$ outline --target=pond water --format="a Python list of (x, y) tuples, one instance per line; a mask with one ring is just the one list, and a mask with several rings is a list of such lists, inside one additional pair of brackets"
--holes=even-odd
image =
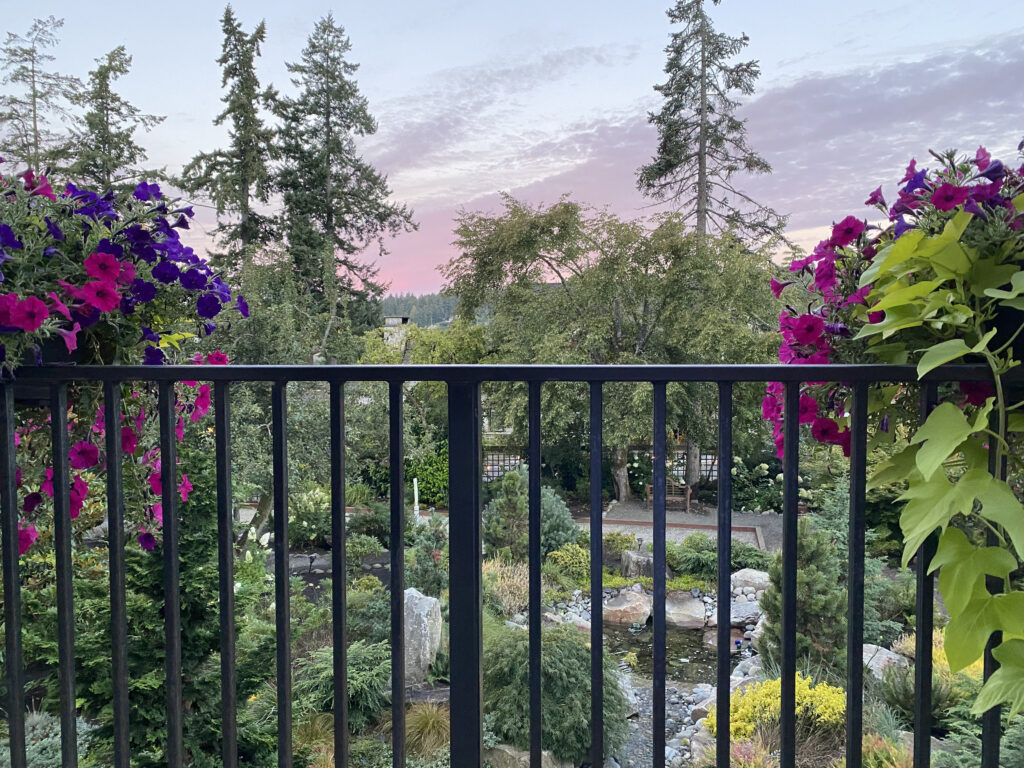
[[(681, 629), (669, 628), (666, 632), (666, 656), (667, 678), (679, 682), (716, 684), (717, 652), (715, 647), (704, 643), (705, 629)], [(617, 660), (621, 660), (625, 653), (632, 651), (637, 654), (639, 665), (636, 671), (639, 675), (649, 678), (653, 676), (653, 629), (648, 624), (639, 629), (623, 626), (606, 625), (604, 631), (608, 652)], [(745, 655), (733, 655), (730, 671), (744, 658)]]

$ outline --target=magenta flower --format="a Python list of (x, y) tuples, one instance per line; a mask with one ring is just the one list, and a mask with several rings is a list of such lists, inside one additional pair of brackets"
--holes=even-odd
[(228, 358), (226, 354), (219, 350), (216, 350), (206, 355), (205, 361), (207, 365), (228, 365)]
[(7, 326), (11, 325), (10, 315), (12, 310), (16, 305), (19, 299), (17, 293), (7, 293), (0, 296), (0, 325)]
[(812, 437), (818, 441), (824, 443), (835, 443), (839, 435), (839, 428), (837, 423), (830, 418), (824, 417), (820, 417), (813, 420), (811, 431)]
[(776, 421), (782, 415), (782, 408), (780, 403), (777, 398), (769, 394), (764, 397), (762, 401), (762, 417), (766, 420)]
[(842, 305), (843, 307), (853, 305), (866, 303), (866, 299), (871, 290), (872, 286), (870, 284), (860, 288), (846, 298)]
[(824, 259), (818, 263), (815, 269), (814, 276), (814, 285), (819, 292), (824, 295), (830, 295), (837, 284), (837, 278), (834, 260), (830, 259)]
[(120, 285), (127, 286), (133, 283), (136, 273), (134, 264), (130, 262), (125, 262), (120, 265), (120, 270), (116, 280)]
[(176, 424), (175, 431), (176, 437), (179, 442), (183, 441), (184, 435), (184, 422), (183, 417), (179, 416)]
[(62, 338), (65, 343), (68, 353), (69, 353), (77, 349), (77, 334), (81, 329), (80, 323), (76, 322), (71, 329), (57, 329), (56, 331)]
[(102, 281), (111, 282), (116, 281), (121, 271), (121, 264), (113, 254), (101, 252), (94, 252), (85, 259), (86, 272), (89, 277), (96, 278)]
[(981, 145), (976, 152), (975, 163), (979, 171), (985, 171), (989, 165), (991, 160), (991, 154), (982, 146)]
[(793, 337), (798, 344), (805, 345), (809, 345), (813, 344), (821, 337), (824, 327), (824, 322), (820, 317), (810, 314), (805, 314), (796, 318), (792, 326)]
[(906, 169), (904, 177), (900, 180), (900, 184), (906, 182), (913, 178), (917, 172), (916, 165), (916, 159), (912, 159)]
[(121, 449), (124, 454), (134, 454), (138, 445), (138, 437), (134, 430), (129, 425), (121, 428)]
[(48, 467), (45, 471), (45, 479), (41, 486), (42, 492), (46, 494), (49, 498), (53, 498), (54, 494), (53, 485), (53, 469)]
[(55, 292), (50, 292), (47, 296), (50, 300), (54, 311), (60, 314), (70, 321), (71, 319), (71, 314), (68, 308), (58, 296)]
[(162, 482), (160, 472), (156, 471), (149, 476), (148, 480), (152, 493), (158, 496), (162, 495)]
[(975, 202), (980, 203), (989, 202), (999, 195), (1003, 183), (1000, 179), (986, 184), (980, 184), (970, 188), (970, 196)]
[(75, 519), (79, 516), (88, 492), (88, 484), (77, 474), (73, 480), (69, 496), (69, 502), (70, 518)]
[(883, 196), (881, 186), (879, 186), (868, 197), (864, 204), (867, 205), (880, 205), (884, 207), (886, 204), (885, 200)]
[(194, 423), (204, 416), (209, 412), (211, 404), (210, 389), (210, 385), (202, 385), (199, 389), (199, 393), (196, 398), (193, 410), (190, 416), (190, 420)]
[(18, 528), (19, 550), (19, 555), (24, 555), (32, 545), (39, 537), (39, 533), (33, 524), (19, 521)]
[(73, 469), (87, 469), (96, 465), (98, 461), (99, 453), (98, 448), (94, 445), (86, 441), (81, 441), (72, 446), (69, 453), (70, 465)]
[(49, 318), (50, 311), (45, 302), (34, 296), (30, 296), (18, 301), (10, 311), (9, 325), (31, 333), (39, 329), (45, 320)]
[(24, 498), (22, 510), (27, 514), (32, 512), (43, 502), (42, 494), (38, 492), (31, 492)]
[(817, 416), (818, 404), (815, 398), (806, 394), (800, 395), (799, 406), (799, 423), (804, 424), (808, 424), (813, 422)]
[(188, 479), (186, 474), (183, 473), (182, 478), (178, 489), (182, 502), (188, 502), (189, 498), (189, 493), (193, 490), (193, 486)]
[(952, 210), (956, 207), (965, 203), (970, 193), (970, 188), (956, 186), (948, 182), (944, 182), (932, 193), (931, 202), (937, 210), (944, 211), (948, 211)]
[(771, 292), (775, 298), (780, 298), (781, 292), (788, 286), (792, 284), (792, 281), (785, 282), (781, 282), (774, 278), (770, 278), (770, 284)]
[(85, 284), (79, 291), (80, 298), (86, 303), (102, 312), (111, 312), (120, 305), (120, 296), (114, 283), (94, 280)]
[(829, 242), (833, 247), (844, 247), (856, 240), (866, 227), (864, 222), (851, 215), (834, 225), (832, 235)]
[(978, 407), (984, 406), (988, 398), (993, 397), (995, 393), (991, 384), (985, 381), (962, 381), (957, 384), (964, 397), (964, 403)]

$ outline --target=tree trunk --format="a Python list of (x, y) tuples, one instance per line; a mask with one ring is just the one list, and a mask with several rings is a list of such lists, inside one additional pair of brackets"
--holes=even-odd
[(631, 494), (629, 483), (627, 466), (628, 458), (628, 453), (626, 449), (620, 447), (612, 449), (611, 474), (613, 479), (616, 497), (617, 501), (621, 503), (630, 500)]
[(692, 487), (698, 483), (700, 479), (701, 471), (700, 461), (701, 453), (700, 447), (695, 441), (687, 440), (687, 447), (685, 481), (688, 485)]
[(258, 539), (263, 533), (273, 511), (273, 496), (272, 491), (263, 491), (260, 495), (257, 505), (257, 511), (254, 517), (237, 542), (237, 549), (241, 552), (247, 542), (251, 531), (255, 530), (255, 537)]

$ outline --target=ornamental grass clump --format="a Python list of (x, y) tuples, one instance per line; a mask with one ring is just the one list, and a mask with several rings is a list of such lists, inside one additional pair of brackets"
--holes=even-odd
[[(945, 651), (952, 673), (978, 662), (994, 634), (1001, 639), (992, 652), (999, 665), (973, 702), (974, 715), (1005, 704), (1011, 716), (1024, 708), (1024, 593), (1011, 578), (1024, 560), (1024, 506), (1008, 478), (1021, 471), (1024, 393), (1018, 383), (1024, 348), (1024, 170), (1021, 159), (999, 161), (981, 146), (973, 155), (931, 152), (935, 164), (928, 169), (911, 160), (890, 204), (879, 186), (865, 201), (882, 224), (852, 216), (840, 220), (813, 252), (790, 263), (791, 281), (772, 281), (772, 290), (789, 301), (780, 318), (780, 361), (792, 364), (879, 362), (916, 365), (919, 379), (946, 363), (974, 363), (984, 373), (963, 374), (961, 381), (938, 386), (938, 403), (919, 424), (920, 389), (903, 385), (873, 385), (868, 392), (868, 449), (884, 451), (885, 458), (869, 481), (869, 490), (892, 484), (903, 486), (901, 524), (904, 567), (930, 539), (937, 542), (928, 572), (938, 572), (938, 585), (951, 618), (945, 629)], [(815, 441), (851, 454), (851, 387), (815, 381), (801, 388), (798, 421)], [(781, 456), (784, 440), (783, 384), (769, 384), (762, 406), (764, 417), (773, 422), (776, 446)]]

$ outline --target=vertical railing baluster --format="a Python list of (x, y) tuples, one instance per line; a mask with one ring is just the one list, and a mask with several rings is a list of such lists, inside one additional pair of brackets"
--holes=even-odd
[(130, 763), (129, 742), (129, 720), (126, 587), (124, 555), (125, 549), (124, 515), (123, 464), (121, 436), (121, 383), (107, 379), (104, 383), (104, 411), (105, 433), (108, 549), (110, 587), (113, 715), (113, 746), (114, 768), (128, 768)]
[(345, 521), (345, 438), (344, 383), (335, 381), (330, 384), (331, 493), (332, 545), (331, 555), (333, 580), (332, 589), (332, 614), (334, 689), (334, 760), (336, 768), (346, 768), (348, 761), (347, 628), (346, 617), (347, 591), (347, 575)]
[(482, 759), (482, 709), (483, 705), (481, 664), (483, 652), (482, 630), (481, 517), (480, 513), (482, 456), (480, 408), (480, 385), (476, 383), (448, 382), (449, 461), (450, 637), (451, 680), (451, 765), (461, 768), (480, 768)]
[(666, 382), (653, 382), (653, 482), (654, 486), (653, 513), (653, 712), (652, 720), (653, 736), (653, 768), (664, 768), (666, 747), (665, 721), (666, 717), (666, 617), (665, 612), (666, 564), (666, 466), (668, 458), (666, 448)]
[(716, 700), (716, 768), (730, 768), (730, 734), (731, 600), (732, 476), (732, 382), (721, 382), (718, 387), (719, 400), (718, 417), (718, 592), (717, 615), (717, 677)]
[(162, 491), (161, 498), (162, 513), (164, 580), (165, 663), (167, 702), (167, 744), (166, 757), (169, 768), (183, 768), (183, 711), (180, 591), (179, 532), (177, 501), (177, 451), (175, 431), (175, 395), (173, 382), (161, 381), (158, 386), (158, 400)]
[(390, 582), (392, 673), (392, 743), (394, 768), (405, 768), (405, 697), (404, 576), (404, 535), (405, 513), (404, 490), (404, 391), (402, 382), (390, 382), (389, 389), (390, 475)]
[[(934, 576), (928, 573), (928, 568), (937, 548), (937, 535), (933, 532), (919, 549), (915, 557), (916, 589), (916, 620), (915, 675), (914, 750), (913, 762), (914, 768), (928, 768), (930, 764), (931, 743), (932, 661)], [(937, 399), (937, 386), (933, 383), (922, 384), (919, 407), (921, 424), (926, 420)]]
[(541, 667), (542, 655), (541, 626), (541, 400), (541, 381), (531, 381), (528, 385), (528, 411), (529, 433), (528, 464), (528, 539), (529, 607), (528, 626), (529, 638), (529, 701), (530, 723), (530, 768), (540, 768), (542, 757), (542, 712)]
[(851, 438), (850, 453), (848, 544), (848, 594), (846, 768), (862, 768), (864, 602), (865, 554), (865, 516), (867, 409), (867, 384), (859, 381), (854, 387), (850, 421)]
[(602, 460), (603, 442), (602, 438), (603, 418), (602, 387), (601, 382), (591, 382), (590, 387), (590, 529), (591, 629), (591, 766), (603, 766), (604, 740), (603, 697), (604, 693), (602, 604), (603, 590)]
[[(1002, 730), (1002, 706), (996, 705), (982, 714), (981, 763), (980, 768), (999, 768)], [(992, 650), (1002, 642), (1003, 636), (1000, 631), (993, 633), (986, 644), (983, 663), (983, 679), (986, 683), (1000, 666), (992, 654)], [(1006, 479), (1007, 462), (1005, 454), (997, 464), (995, 445), (990, 442), (988, 467), (990, 474), (1001, 479)], [(1004, 588), (1003, 580), (993, 576), (986, 576), (986, 587), (990, 594), (1000, 594)], [(990, 527), (986, 531), (986, 545), (993, 547), (1001, 546), (998, 531)], [(993, 431), (998, 431), (998, 416), (992, 414)]]
[(781, 642), (782, 667), (781, 674), (780, 768), (794, 768), (796, 743), (795, 710), (797, 594), (797, 564), (798, 532), (797, 509), (799, 485), (799, 427), (798, 423), (800, 386), (798, 382), (787, 382), (785, 387), (784, 446), (784, 490), (783, 513), (782, 580)]
[(22, 638), (19, 551), (19, 513), (17, 508), (14, 397), (14, 383), (0, 383), (0, 437), (3, 441), (4, 450), (0, 466), (0, 513), (2, 517), (2, 534), (5, 652), (4, 660), (7, 688), (7, 711), (11, 764), (12, 768), (26, 768), (26, 752), (24, 722), (25, 707), (24, 696), (24, 669), (22, 655)]
[(218, 381), (214, 386), (215, 430), (215, 445), (217, 469), (217, 504), (218, 538), (219, 605), (221, 653), (221, 704), (222, 756), (224, 768), (238, 768), (237, 727), (237, 693), (234, 584), (234, 517), (231, 440), (231, 410), (230, 383)]
[(67, 413), (67, 386), (62, 383), (53, 383), (50, 389), (50, 414), (53, 480), (54, 533), (58, 628), (58, 669), (61, 735), (61, 763), (66, 768), (74, 768), (78, 762), (77, 752), (74, 631), (73, 585), (72, 581), (69, 455), (69, 443)]
[(293, 761), (292, 738), (292, 701), (291, 678), (290, 580), (288, 507), (287, 420), (287, 381), (272, 384), (272, 431), (275, 593), (277, 688), (277, 716), (278, 768), (291, 768)]

